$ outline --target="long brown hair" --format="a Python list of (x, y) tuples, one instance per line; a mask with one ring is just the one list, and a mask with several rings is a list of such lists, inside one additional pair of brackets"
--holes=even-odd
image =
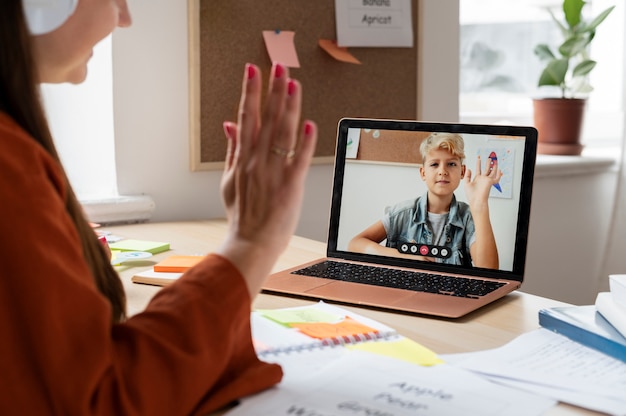
[[(52, 139), (41, 101), (37, 72), (32, 50), (31, 37), (27, 29), (21, 0), (3, 1), (0, 13), (0, 110), (8, 114), (61, 165), (60, 160)], [(68, 192), (66, 202), (66, 209), (76, 227), (81, 240), (83, 253), (98, 289), (111, 303), (113, 321), (118, 322), (126, 317), (125, 305), (126, 301), (123, 285), (117, 273), (111, 264), (108, 255), (88, 222), (64, 172)]]

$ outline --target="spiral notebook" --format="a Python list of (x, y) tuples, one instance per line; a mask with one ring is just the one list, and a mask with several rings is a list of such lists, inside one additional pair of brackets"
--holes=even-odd
[[(339, 307), (321, 301), (314, 305), (273, 310), (259, 310), (253, 312), (251, 318), (253, 339), (257, 355), (263, 360), (278, 362), (290, 369), (297, 368), (299, 373), (310, 373), (310, 367), (316, 368), (342, 356), (349, 349), (360, 349), (422, 365), (434, 365), (442, 362), (434, 352), (399, 334), (394, 329), (379, 322)], [(301, 354), (307, 354), (308, 360), (302, 360)]]

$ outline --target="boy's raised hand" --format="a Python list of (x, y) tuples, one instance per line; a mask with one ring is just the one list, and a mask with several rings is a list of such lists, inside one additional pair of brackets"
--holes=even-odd
[(464, 179), (464, 185), (467, 198), (471, 208), (474, 209), (479, 209), (482, 207), (487, 205), (490, 191), (492, 186), (498, 184), (504, 173), (498, 168), (498, 161), (489, 159), (486, 163), (484, 173), (481, 168), (481, 159), (478, 155), (476, 166), (476, 176), (472, 181), (472, 173), (470, 169), (467, 168)]

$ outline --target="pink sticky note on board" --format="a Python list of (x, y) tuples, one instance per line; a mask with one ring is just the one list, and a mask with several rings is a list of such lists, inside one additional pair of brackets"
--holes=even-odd
[(273, 63), (279, 63), (288, 67), (295, 68), (299, 68), (300, 66), (294, 42), (295, 32), (292, 31), (275, 30), (271, 31), (263, 31), (263, 35), (267, 50), (270, 58)]
[(343, 62), (358, 64), (362, 63), (357, 59), (348, 51), (346, 47), (342, 47), (338, 46), (336, 41), (332, 40), (324, 39), (320, 39), (318, 42), (319, 46), (327, 52), (331, 56), (337, 60)]

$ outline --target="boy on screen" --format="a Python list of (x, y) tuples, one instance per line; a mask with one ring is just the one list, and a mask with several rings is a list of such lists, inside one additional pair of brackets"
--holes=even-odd
[[(428, 189), (424, 195), (386, 208), (383, 218), (357, 235), (350, 241), (348, 249), (357, 252), (430, 261), (495, 269), (499, 267), (498, 253), (489, 215), (488, 197), (491, 187), (497, 185), (503, 173), (497, 166), (497, 158), (486, 161), (485, 171), (481, 172), (481, 161), (479, 155), (476, 166), (476, 177), (472, 181), (472, 172), (462, 163), (465, 157), (464, 142), (461, 135), (449, 133), (433, 133), (420, 144), (421, 161), (420, 174)], [(462, 179), (469, 204), (456, 199), (454, 193)], [(386, 239), (386, 247), (379, 244)]]

